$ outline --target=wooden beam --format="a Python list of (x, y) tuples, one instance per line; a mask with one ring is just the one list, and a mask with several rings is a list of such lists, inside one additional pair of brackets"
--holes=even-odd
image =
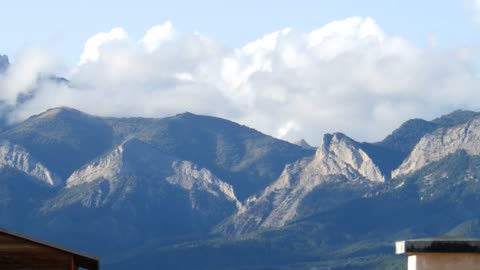
[(71, 270), (78, 270), (78, 267), (75, 260), (75, 256), (71, 255), (73, 256), (70, 256), (71, 268)]

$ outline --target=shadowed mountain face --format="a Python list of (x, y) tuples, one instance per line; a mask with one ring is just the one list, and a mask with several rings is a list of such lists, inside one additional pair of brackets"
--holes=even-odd
[(104, 269), (257, 269), (357, 269), (405, 269), (404, 259), (393, 256), (392, 244), (395, 240), (442, 235), (480, 237), (478, 223), (480, 196), (480, 114), (468, 111), (457, 111), (430, 121), (415, 119), (407, 121), (380, 143), (357, 142), (342, 133), (326, 134), (318, 148), (309, 147), (306, 143), (292, 144), (224, 119), (187, 113), (160, 119), (138, 118), (105, 118), (89, 115), (71, 108), (54, 108), (0, 132), (0, 226), (36, 236), (101, 256)]
[(404, 155), (404, 156), (408, 154), (420, 139), (426, 134), (436, 129), (440, 125), (421, 119), (413, 119), (409, 120), (403, 124), (391, 134), (382, 141), (376, 144), (396, 151), (397, 151)]

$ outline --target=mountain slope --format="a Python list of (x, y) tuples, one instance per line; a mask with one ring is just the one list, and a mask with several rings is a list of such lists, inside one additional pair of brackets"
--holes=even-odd
[(32, 117), (3, 132), (0, 137), (21, 145), (65, 181), (75, 170), (109, 150), (113, 146), (133, 137), (155, 146), (160, 151), (168, 155), (193, 162), (210, 170), (235, 187), (238, 198), (244, 198), (261, 190), (278, 176), (285, 165), (298, 159), (313, 154), (314, 150), (304, 149), (298, 146), (270, 137), (250, 128), (223, 119), (186, 113), (171, 117), (159, 119), (139, 118), (103, 118), (92, 116), (70, 108), (60, 107)]
[(330, 194), (323, 200), (317, 198), (314, 207), (316, 212), (326, 211), (347, 201), (364, 196), (378, 183), (383, 183), (385, 179), (379, 169), (362, 149), (358, 148), (358, 143), (342, 134), (325, 135), (322, 142), (313, 158), (306, 158), (287, 166), (280, 177), (260, 195), (251, 197), (246, 202), (245, 207), (241, 208), (236, 214), (215, 230), (224, 234), (243, 234), (260, 229), (279, 228), (284, 226), (293, 220), (300, 218), (299, 211), (305, 198), (313, 193), (318, 196), (323, 192), (329, 189)]
[(32, 221), (37, 218), (34, 209), (38, 208), (40, 203), (54, 195), (57, 191), (61, 183), (60, 179), (43, 164), (37, 160), (21, 146), (13, 144), (7, 141), (0, 141), (0, 227), (10, 227), (18, 229), (31, 230)]
[(76, 169), (80, 167), (90, 160), (93, 159), (111, 147), (112, 143), (112, 130), (101, 118), (88, 115), (76, 110), (68, 108), (55, 108), (41, 114), (33, 116), (0, 134), (0, 138), (6, 139), (12, 142), (23, 146), (35, 157), (43, 162), (49, 169), (58, 174), (60, 178), (64, 180)]
[(12, 144), (7, 141), (0, 141), (0, 171), (6, 168), (19, 171), (43, 183), (51, 186), (55, 186), (60, 184), (59, 179), (42, 164), (36, 160), (21, 146)]
[(210, 170), (233, 186), (238, 197), (242, 199), (260, 191), (278, 177), (286, 164), (313, 154), (314, 150), (302, 148), (298, 146), (263, 134), (253, 129), (219, 118), (195, 115), (190, 113), (186, 113), (161, 119), (146, 119), (142, 118), (122, 119), (107, 119), (119, 140), (133, 135), (138, 139), (153, 145), (168, 155), (191, 161)]
[[(158, 268), (173, 269), (286, 269), (290, 270), (319, 269), (353, 270), (368, 269), (405, 269), (404, 260), (393, 256), (392, 244), (395, 240), (441, 235), (477, 235), (480, 195), (480, 116), (475, 112), (457, 111), (430, 121), (416, 119), (408, 121), (380, 143), (357, 142), (340, 133), (326, 134), (316, 151), (288, 143), (227, 120), (187, 113), (160, 119), (138, 118), (106, 118), (91, 116), (69, 108), (55, 108), (8, 128), (0, 136), (0, 225), (101, 256), (104, 269)], [(395, 168), (394, 179), (388, 177)]]
[[(74, 172), (67, 182), (67, 186), (60, 191), (57, 196), (45, 202), (41, 210), (41, 216), (54, 218), (49, 224), (49, 230), (65, 235), (73, 228), (84, 228), (102, 235), (102, 239), (109, 240), (104, 243), (82, 243), (82, 247), (95, 250), (107, 259), (115, 255), (104, 251), (113, 250), (120, 253), (136, 246), (141, 246), (148, 242), (165, 243), (180, 239), (194, 239), (206, 236), (210, 228), (236, 210), (240, 205), (231, 186), (218, 178), (209, 171), (190, 162), (176, 159), (164, 154), (150, 145), (135, 139), (131, 139), (121, 144), (105, 155)], [(90, 218), (77, 221), (75, 225), (70, 224), (70, 220), (77, 220), (79, 214)]]
[[(228, 201), (235, 205), (239, 204), (232, 187), (219, 179), (206, 169), (200, 169), (194, 164), (188, 161), (177, 160), (164, 154), (150, 145), (136, 139), (130, 139), (117, 146), (110, 152), (73, 173), (68, 179), (63, 198), (58, 200), (59, 205), (54, 202), (48, 209), (62, 208), (71, 204), (80, 203), (85, 207), (93, 208), (107, 205), (114, 206), (129, 198), (130, 194), (139, 188), (146, 190), (146, 186), (151, 185), (148, 196), (154, 196), (150, 198), (145, 198), (145, 202), (156, 199), (155, 188), (164, 185), (175, 186), (190, 192), (190, 204), (196, 209), (198, 199), (194, 195), (204, 193), (223, 200)], [(96, 185), (99, 189), (78, 192), (83, 186)], [(71, 198), (66, 194), (72, 194)]]
[(422, 119), (411, 119), (402, 124), (400, 127), (393, 132), (382, 141), (376, 144), (384, 147), (395, 150), (403, 154), (404, 158), (409, 153), (423, 136), (428, 133), (431, 132), (439, 127), (439, 124), (430, 122)]
[[(127, 269), (135, 265), (143, 266), (154, 265), (165, 268), (188, 269), (233, 269), (237, 270), (250, 269), (280, 269), (297, 270), (310, 269), (361, 270), (366, 269), (399, 270), (406, 269), (406, 261), (404, 257), (394, 255), (393, 243), (398, 240), (446, 235), (453, 237), (478, 237), (478, 211), (480, 183), (480, 157), (468, 155), (464, 150), (430, 164), (404, 179), (398, 179), (391, 182), (391, 189), (386, 190), (375, 196), (361, 197), (351, 200), (332, 209), (311, 215), (274, 230), (259, 231), (237, 238), (219, 239), (168, 246), (155, 250), (147, 250), (123, 263), (111, 265), (115, 269)], [(203, 254), (216, 254), (206, 258)], [(398, 185), (400, 180), (405, 180), (404, 184)]]

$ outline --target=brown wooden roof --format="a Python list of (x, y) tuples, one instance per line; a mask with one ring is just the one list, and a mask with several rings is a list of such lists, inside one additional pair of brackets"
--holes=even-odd
[(0, 228), (0, 235), (9, 236), (15, 238), (37, 245), (59, 252), (73, 257), (77, 266), (90, 270), (99, 270), (99, 258), (92, 256), (76, 251), (62, 247), (43, 241), (39, 240), (23, 235), (16, 233), (11, 232), (4, 229)]

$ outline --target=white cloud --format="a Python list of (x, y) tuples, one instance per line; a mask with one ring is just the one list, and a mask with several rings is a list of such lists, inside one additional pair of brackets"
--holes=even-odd
[(161, 44), (165, 42), (173, 39), (176, 33), (171, 22), (167, 20), (164, 24), (155, 26), (148, 30), (143, 38), (141, 42), (145, 47), (148, 52), (152, 52), (156, 50)]
[[(177, 33), (170, 22), (151, 28), (140, 40), (132, 40), (122, 28), (95, 35), (87, 41), (79, 65), (74, 68), (70, 76), (70, 86), (45, 84), (36, 92), (33, 98), (15, 108), (10, 117), (18, 120), (55, 106), (71, 106), (90, 113), (111, 116), (137, 116), (160, 117), (186, 111), (222, 117), (245, 124), (266, 133), (289, 140), (307, 139), (310, 143), (317, 144), (325, 132), (341, 131), (359, 140), (379, 140), (407, 119), (415, 117), (432, 118), (458, 108), (480, 110), (478, 86), (480, 82), (475, 61), (476, 51), (467, 48), (445, 49), (435, 46), (424, 49), (418, 48), (403, 38), (387, 34), (370, 18), (351, 17), (344, 20), (335, 21), (308, 33), (304, 33), (288, 28), (264, 36), (240, 48), (226, 48), (220, 43), (198, 33)], [(22, 90), (6, 90), (0, 99), (13, 101)]]
[(115, 41), (119, 41), (128, 39), (128, 34), (124, 29), (120, 28), (115, 28), (108, 32), (102, 32), (98, 33), (91, 37), (87, 40), (84, 46), (84, 50), (80, 58), (80, 64), (84, 64), (88, 62), (94, 62), (98, 60), (100, 55), (100, 50), (102, 46), (110, 42)]
[(47, 49), (43, 48), (30, 48), (25, 50), (16, 57), (16, 61), (11, 65), (3, 76), (0, 75), (0, 100), (10, 106), (14, 106), (17, 102), (17, 98), (22, 95), (25, 95), (34, 90), (39, 80), (43, 76), (47, 76), (55, 73), (58, 69), (58, 62), (55, 58), (53, 53)]
[(257, 40), (250, 43), (249, 43), (242, 48), (242, 51), (250, 55), (256, 54), (262, 51), (270, 51), (275, 50), (279, 41), (279, 39), (289, 34), (292, 30), (289, 28), (285, 28), (285, 29), (268, 34)]
[(311, 48), (321, 48), (321, 50), (316, 50), (318, 57), (329, 60), (334, 58), (341, 54), (349, 51), (353, 51), (356, 47), (364, 45), (365, 47), (376, 46), (385, 41), (385, 35), (372, 18), (351, 17), (344, 20), (332, 22), (317, 30), (315, 30), (308, 34), (308, 46)]

